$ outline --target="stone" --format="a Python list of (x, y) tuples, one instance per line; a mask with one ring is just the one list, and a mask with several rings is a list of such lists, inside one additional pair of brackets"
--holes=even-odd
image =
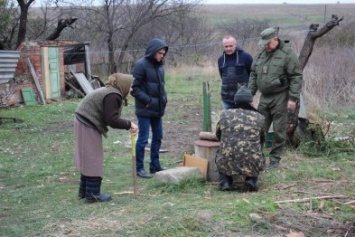
[(189, 167), (182, 166), (174, 168), (165, 170), (155, 173), (155, 178), (161, 182), (164, 183), (172, 183), (177, 184), (182, 180), (188, 178), (203, 178), (203, 176), (200, 171), (199, 168), (195, 167)]

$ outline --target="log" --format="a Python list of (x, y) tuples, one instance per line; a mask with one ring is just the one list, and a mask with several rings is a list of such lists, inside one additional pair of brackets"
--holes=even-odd
[(217, 138), (215, 133), (211, 132), (200, 132), (199, 135), (199, 139), (202, 140), (217, 141), (218, 141), (218, 138)]

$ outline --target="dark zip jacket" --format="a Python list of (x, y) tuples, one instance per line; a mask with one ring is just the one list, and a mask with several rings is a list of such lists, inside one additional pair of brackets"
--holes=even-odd
[(235, 52), (230, 55), (225, 54), (225, 51), (218, 59), (218, 64), (219, 72), (222, 82), (221, 89), (221, 93), (222, 101), (228, 102), (230, 103), (234, 103), (234, 98), (235, 94), (241, 85), (245, 85), (248, 86), (250, 72), (253, 59), (251, 56), (240, 48), (236, 48)]
[(150, 117), (162, 117), (164, 114), (167, 102), (167, 97), (165, 89), (165, 84), (163, 62), (158, 62), (154, 57), (156, 53), (160, 50), (164, 48), (168, 51), (168, 46), (165, 41), (158, 39), (152, 39), (148, 44), (146, 49), (145, 56), (141, 58), (134, 64), (132, 72), (133, 77), (134, 77), (131, 94), (135, 99), (135, 112), (137, 116)]

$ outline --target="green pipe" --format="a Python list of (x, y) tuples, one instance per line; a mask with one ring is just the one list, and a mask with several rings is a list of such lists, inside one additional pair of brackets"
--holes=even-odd
[(203, 85), (203, 112), (204, 110), (203, 119), (203, 131), (207, 132), (211, 132), (211, 114), (210, 95), (210, 86), (208, 82), (204, 82)]

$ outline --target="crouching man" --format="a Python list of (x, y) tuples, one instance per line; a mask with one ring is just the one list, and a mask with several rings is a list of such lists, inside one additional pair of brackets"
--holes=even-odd
[(265, 168), (265, 159), (262, 153), (262, 148), (265, 140), (264, 121), (264, 117), (259, 111), (255, 109), (252, 103), (253, 97), (249, 89), (243, 86), (239, 89), (235, 95), (234, 100), (235, 103), (233, 107), (222, 112), (216, 128), (216, 135), (220, 142), (220, 147), (216, 155), (216, 162), (218, 170), (220, 174), (220, 187), (222, 191), (230, 190), (233, 186), (233, 176), (241, 176), (245, 178), (245, 186), (248, 191), (258, 191), (258, 186), (257, 182), (259, 173)]

